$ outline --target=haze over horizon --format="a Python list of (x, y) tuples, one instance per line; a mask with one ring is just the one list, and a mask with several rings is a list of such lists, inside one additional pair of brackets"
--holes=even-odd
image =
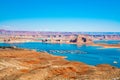
[(39, 0), (1, 0), (0, 3), (0, 12), (1, 10), (0, 17), (0, 29), (10, 30), (27, 31), (51, 31), (70, 32), (120, 32), (120, 4), (119, 6), (120, 2), (119, 0), (78, 0), (43, 0), (45, 1)]

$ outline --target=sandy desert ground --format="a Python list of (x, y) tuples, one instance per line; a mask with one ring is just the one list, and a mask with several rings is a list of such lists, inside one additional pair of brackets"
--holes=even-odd
[(60, 56), (56, 56), (46, 53), (42, 52), (38, 52), (31, 50), (22, 49), (14, 48), (0, 48), (0, 80), (120, 80), (120, 69), (109, 65), (107, 64), (103, 64), (95, 66), (91, 66), (80, 62), (71, 62), (64, 59), (64, 57)]

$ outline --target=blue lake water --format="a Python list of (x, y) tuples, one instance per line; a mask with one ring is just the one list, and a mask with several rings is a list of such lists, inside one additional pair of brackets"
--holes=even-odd
[[(90, 65), (106, 64), (109, 64), (113, 66), (119, 67), (120, 69), (120, 48), (105, 48), (97, 46), (98, 47), (94, 46), (88, 46), (84, 45), (82, 46), (78, 46), (74, 44), (55, 44), (45, 43), (33, 42), (29, 42), (27, 43), (18, 43), (12, 44), (0, 43), (0, 46), (16, 46), (20, 48), (35, 49), (37, 51), (46, 51), (51, 54), (63, 56), (64, 56), (68, 57), (65, 59), (72, 61), (76, 61), (83, 62)], [(112, 62), (117, 61), (118, 63), (119, 64), (115, 64)]]
[(110, 44), (120, 44), (120, 40), (98, 40), (93, 42), (98, 43), (104, 43), (107, 44), (105, 43)]

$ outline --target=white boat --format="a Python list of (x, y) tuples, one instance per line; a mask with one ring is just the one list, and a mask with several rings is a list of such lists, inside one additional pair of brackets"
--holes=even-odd
[(114, 65), (115, 64), (119, 63), (117, 61), (113, 61)]

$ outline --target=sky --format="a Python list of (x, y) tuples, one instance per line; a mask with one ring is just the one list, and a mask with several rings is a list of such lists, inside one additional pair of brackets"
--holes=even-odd
[(81, 32), (120, 32), (120, 0), (0, 0), (0, 29), (13, 30), (35, 31), (54, 31)]

